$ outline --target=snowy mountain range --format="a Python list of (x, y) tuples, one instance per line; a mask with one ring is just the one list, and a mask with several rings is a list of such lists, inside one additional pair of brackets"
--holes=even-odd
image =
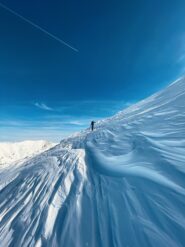
[(38, 154), (43, 152), (51, 148), (57, 144), (46, 141), (41, 140), (39, 141), (32, 141), (12, 142), (0, 142), (0, 168), (10, 165), (14, 163), (22, 162), (31, 157)]
[(0, 242), (2, 247), (16, 246), (23, 247), (46, 247), (139, 247), (182, 247), (185, 243), (185, 129), (185, 79), (181, 78), (160, 92), (134, 105), (112, 117), (98, 122), (95, 131), (85, 130), (66, 139), (53, 148), (25, 161), (22, 165), (3, 169), (0, 173)]

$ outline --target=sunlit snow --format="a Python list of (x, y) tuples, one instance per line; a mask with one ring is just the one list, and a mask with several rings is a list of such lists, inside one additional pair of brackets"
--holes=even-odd
[(31, 157), (32, 156), (33, 156), (49, 149), (56, 145), (55, 143), (47, 142), (49, 141), (40, 140), (38, 141), (32, 141), (12, 142), (0, 142), (0, 168), (10, 165)]
[(0, 170), (0, 246), (4, 247), (13, 246), (25, 247), (29, 246), (66, 247), (166, 247), (179, 247), (185, 245), (185, 111), (185, 79), (181, 78), (162, 91), (134, 105), (112, 117), (98, 122), (93, 132), (87, 129), (64, 140), (57, 146), (24, 162), (19, 166), (11, 167)]

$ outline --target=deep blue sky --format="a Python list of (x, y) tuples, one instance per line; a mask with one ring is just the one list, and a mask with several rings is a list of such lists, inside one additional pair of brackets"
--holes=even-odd
[(73, 131), (87, 127), (91, 119), (99, 119), (113, 114), (130, 104), (148, 96), (166, 85), (184, 73), (185, 63), (185, 0), (139, 0), (101, 1), (95, 0), (91, 1), (83, 0), (27, 0), (0, 0), (3, 4), (45, 29), (76, 48), (80, 52), (75, 52), (19, 18), (0, 7), (0, 141), (30, 139), (44, 139), (59, 140), (65, 135)]

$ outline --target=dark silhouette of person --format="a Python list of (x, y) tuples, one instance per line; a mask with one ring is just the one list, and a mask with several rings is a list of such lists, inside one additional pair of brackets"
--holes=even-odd
[(94, 126), (96, 122), (95, 121), (91, 121), (91, 130), (93, 131), (94, 130)]

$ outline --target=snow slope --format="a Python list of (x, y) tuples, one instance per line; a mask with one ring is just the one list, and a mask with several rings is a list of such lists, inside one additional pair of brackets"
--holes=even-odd
[(39, 141), (33, 141), (13, 142), (0, 142), (0, 168), (4, 167), (5, 166), (10, 165), (17, 162), (21, 161), (34, 155), (36, 155), (47, 150), (56, 145), (57, 144), (46, 141), (41, 140)]
[(181, 78), (162, 91), (108, 119), (98, 122), (94, 133), (87, 130), (61, 141), (61, 143), (52, 149), (34, 157), (20, 166), (5, 169), (0, 171), (0, 242), (2, 247), (15, 246), (24, 247), (31, 246), (38, 247), (42, 246), (51, 247), (150, 247), (182, 247), (185, 243), (185, 128), (185, 79)]

